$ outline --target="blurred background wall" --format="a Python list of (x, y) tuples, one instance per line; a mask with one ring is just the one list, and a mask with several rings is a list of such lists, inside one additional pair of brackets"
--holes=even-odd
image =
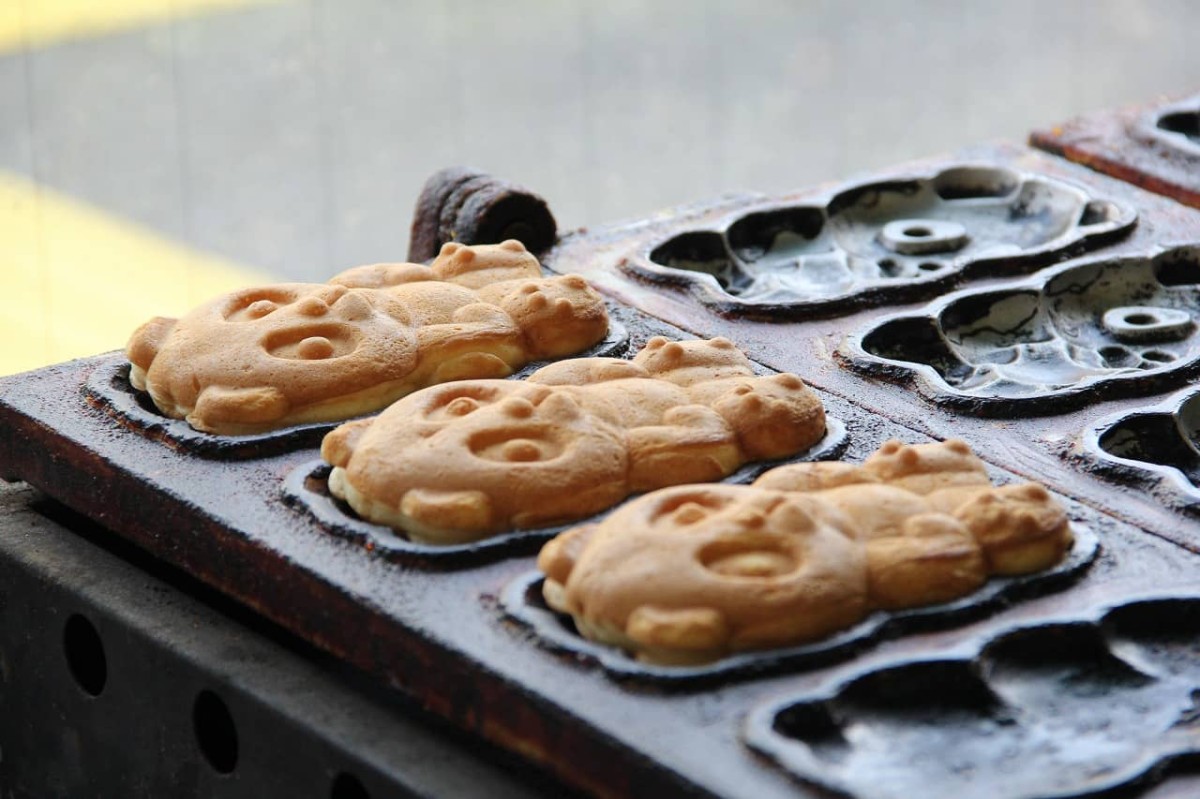
[(1006, 0), (823, 2), (607, 0), (601, 3), (542, 0), (280, 0), (3, 0), (0, 4), (0, 244), (0, 375), (120, 347), (134, 327), (153, 315), (174, 315), (227, 288), (268, 280), (322, 280), (347, 266), (404, 258), (413, 203), (426, 176), (446, 165), (467, 164), (528, 186), (547, 197), (563, 229), (643, 216), (662, 207), (740, 190), (782, 192), (994, 138), (1022, 142), (1029, 131), (1090, 111), (1200, 91), (1200, 4), (1186, 0)]

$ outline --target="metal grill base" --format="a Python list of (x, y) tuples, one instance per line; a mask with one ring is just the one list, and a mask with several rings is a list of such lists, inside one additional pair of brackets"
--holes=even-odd
[(443, 726), (393, 694), (242, 613), (236, 620), (221, 611), (237, 611), (224, 602), (220, 611), (98, 545), (97, 540), (137, 559), (138, 553), (106, 539), (107, 534), (25, 485), (0, 485), (0, 797), (325, 797), (343, 799), (392, 796), (525, 797), (566, 793), (531, 768)]

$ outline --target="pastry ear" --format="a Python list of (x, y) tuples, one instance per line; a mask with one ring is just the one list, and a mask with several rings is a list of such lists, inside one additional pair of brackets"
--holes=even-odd
[(557, 422), (568, 422), (579, 418), (584, 414), (577, 399), (565, 391), (560, 390), (549, 393), (539, 406), (543, 415)]
[(436, 276), (429, 268), (419, 264), (403, 263), (382, 263), (357, 267), (342, 272), (327, 281), (329, 284), (344, 286), (350, 288), (365, 288), (369, 289), (386, 288), (409, 283), (435, 280)]
[[(580, 556), (598, 527), (595, 523), (576, 527), (561, 533), (544, 545), (538, 556), (537, 562), (538, 568), (546, 575), (547, 580), (565, 587), (572, 572)], [(546, 597), (553, 607), (557, 600)], [(558, 599), (558, 604), (566, 605), (565, 599)], [(555, 607), (565, 612), (565, 608)]]
[(376, 420), (372, 417), (342, 424), (324, 437), (321, 446), (321, 455), (324, 460), (334, 466), (346, 467), (361, 436), (370, 425)]
[(147, 370), (157, 355), (162, 345), (171, 332), (178, 321), (174, 318), (162, 317), (155, 317), (139, 327), (131, 336), (126, 346), (125, 352), (131, 363), (143, 370)]
[(195, 408), (186, 420), (199, 430), (210, 430), (214, 423), (241, 424), (260, 424), (272, 422), (286, 416), (291, 404), (277, 387), (231, 388), (219, 386), (208, 386), (203, 389), (197, 399)]

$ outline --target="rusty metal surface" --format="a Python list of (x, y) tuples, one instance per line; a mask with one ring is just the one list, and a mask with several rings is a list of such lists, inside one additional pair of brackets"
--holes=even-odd
[(1035, 147), (1066, 158), (1150, 191), (1168, 196), (1188, 205), (1200, 208), (1200, 94), (1183, 100), (1089, 115), (1031, 134), (1030, 143)]
[[(632, 661), (613, 667), (552, 618), (540, 629), (513, 606), (527, 593), (539, 536), (430, 558), (387, 540), (382, 532), (336, 521), (337, 504), (322, 505), (316, 445), (300, 437), (233, 452), (174, 445), (150, 425), (132, 424), (112, 407), (121, 357), (115, 353), (0, 380), (0, 475), (26, 480), (120, 535), (418, 701), (450, 722), (541, 763), (577, 787), (603, 795), (823, 796), (830, 787), (869, 797), (871, 789), (808, 768), (823, 732), (880, 715), (879, 693), (864, 701), (847, 686), (883, 682), (909, 662), (973, 663), (998, 642), (1055, 625), (1093, 625), (1108, 609), (1134, 607), (1149, 596), (1191, 601), (1200, 567), (1200, 524), (1140, 482), (1116, 477), (1083, 454), (1096, 424), (1164, 401), (1162, 396), (1109, 397), (1101, 385), (1078, 409), (990, 418), (913, 391), (902, 376), (862, 372), (839, 347), (892, 313), (923, 314), (946, 285), (930, 286), (928, 300), (852, 309), (843, 316), (770, 321), (717, 308), (675, 285), (644, 282), (623, 266), (681, 233), (762, 204), (820, 204), (846, 185), (778, 198), (740, 197), (699, 204), (651, 219), (566, 236), (543, 259), (555, 271), (581, 272), (615, 300), (633, 352), (650, 336), (726, 335), (768, 368), (797, 372), (817, 389), (830, 415), (845, 425), (845, 437), (831, 452), (859, 462), (890, 437), (915, 443), (963, 437), (988, 461), (997, 480), (1041, 479), (1062, 497), (1074, 522), (1099, 544), (1094, 558), (990, 601), (983, 595), (920, 624), (891, 623), (886, 634), (864, 636), (815, 656), (718, 665), (695, 680), (664, 678)], [(897, 180), (968, 162), (1067, 183), (1136, 213), (1137, 225), (1117, 231), (1087, 258), (1140, 258), (1164, 243), (1200, 239), (1200, 213), (1024, 148), (988, 147), (952, 159), (904, 167), (848, 184)], [(1126, 746), (1098, 763), (1126, 781), (1161, 781), (1165, 761), (1198, 747), (1194, 733), (1185, 747)], [(925, 723), (913, 745), (942, 752), (962, 737), (962, 725)], [(953, 284), (964, 290), (991, 290), (1029, 278), (965, 275)], [(1125, 681), (1098, 682), (1090, 708), (1124, 702)], [(1086, 781), (1034, 785), (1032, 794), (1081, 795), (1091, 790)], [(888, 768), (866, 744), (850, 754), (882, 776)], [(1080, 247), (1066, 247), (1028, 265), (1027, 271), (1080, 254)], [(825, 724), (817, 707), (852, 707), (862, 711)], [(1067, 734), (1053, 742), (1070, 759), (1072, 738)], [(953, 780), (931, 787), (934, 794), (952, 795)], [(1146, 391), (1177, 390), (1171, 379)], [(986, 757), (975, 766), (986, 771), (997, 764)]]

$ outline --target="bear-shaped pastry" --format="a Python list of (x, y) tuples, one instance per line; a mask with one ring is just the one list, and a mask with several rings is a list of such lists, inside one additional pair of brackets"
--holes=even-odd
[(571, 529), (545, 545), (537, 562), (546, 575), (544, 591), (549, 606), (574, 616), (577, 627), (585, 637), (632, 651), (645, 661), (680, 665), (710, 661), (733, 651), (784, 646), (793, 642), (820, 638), (857, 622), (868, 612), (866, 554), (846, 520), (827, 506), (803, 494), (779, 492), (738, 485), (707, 484), (670, 487), (646, 495), (618, 509), (601, 522)]
[(294, 424), (342, 420), (381, 409), (402, 396), (429, 385), (463, 378), (501, 378), (531, 361), (575, 354), (599, 342), (609, 329), (604, 301), (580, 276), (543, 277), (537, 260), (515, 239), (496, 245), (466, 246), (448, 243), (431, 265), (385, 264), (355, 268), (337, 275), (326, 284), (280, 284), (237, 291), (212, 300), (179, 319), (155, 318), (135, 331), (127, 346), (132, 386), (147, 393), (164, 415), (184, 419), (198, 430), (228, 435), (260, 433)]
[(756, 376), (748, 359), (728, 340), (672, 342), (656, 336), (630, 361), (608, 358), (575, 359), (544, 366), (525, 381), (471, 380), (430, 387), (404, 398), (376, 418), (346, 423), (324, 437), (321, 454), (334, 467), (328, 481), (333, 494), (344, 500), (363, 518), (400, 529), (417, 541), (446, 544), (475, 540), (504, 531), (542, 527), (584, 518), (612, 506), (630, 494), (681, 483), (719, 480), (750, 460), (781, 458), (805, 450), (824, 437), (826, 417), (818, 397), (795, 375)]
[(875, 609), (893, 610), (951, 601), (977, 590), (990, 575), (1023, 574), (1048, 569), (1063, 558), (1074, 540), (1065, 511), (1043, 486), (1032, 483), (995, 487), (965, 441), (911, 446), (890, 440), (860, 466), (840, 463), (796, 463), (767, 471), (751, 486), (698, 485), (653, 492), (632, 502), (603, 521), (565, 531), (543, 547), (537, 563), (546, 576), (542, 591), (549, 607), (572, 616), (582, 635), (624, 648), (644, 660), (661, 663), (700, 663), (737, 651), (801, 644), (853, 624)]

